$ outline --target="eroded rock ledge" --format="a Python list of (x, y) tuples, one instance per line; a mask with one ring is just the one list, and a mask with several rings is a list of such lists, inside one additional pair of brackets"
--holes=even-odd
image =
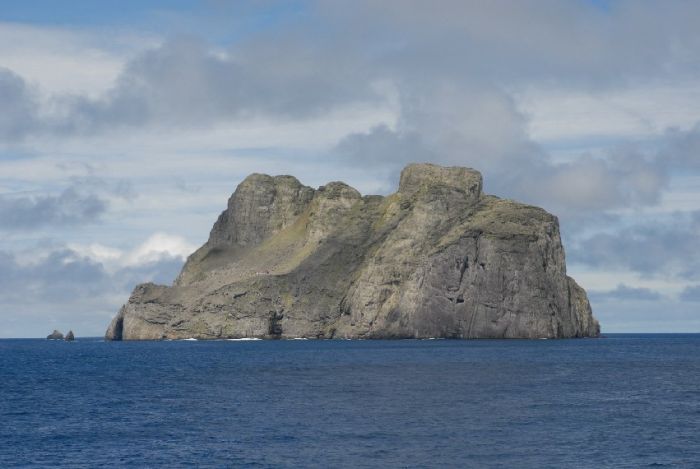
[(398, 192), (388, 196), (364, 196), (343, 182), (333, 182), (314, 190), (291, 176), (250, 175), (240, 184), (228, 202), (228, 206), (215, 223), (207, 242), (189, 257), (173, 287), (145, 283), (138, 286), (107, 329), (107, 340), (175, 339), (262, 338), (548, 338), (599, 336), (599, 324), (593, 317), (585, 291), (567, 275), (557, 218), (542, 209), (483, 194), (481, 173), (467, 168), (414, 164), (402, 170)]

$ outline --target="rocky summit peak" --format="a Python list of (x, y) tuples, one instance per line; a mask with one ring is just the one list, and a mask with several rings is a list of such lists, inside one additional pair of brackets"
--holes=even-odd
[(362, 195), (355, 189), (344, 182), (334, 181), (326, 184), (318, 188), (319, 195), (329, 198), (359, 199)]
[(482, 178), (480, 172), (464, 167), (443, 167), (427, 163), (409, 165), (402, 171), (398, 193), (387, 196), (363, 196), (343, 182), (332, 182), (313, 190), (291, 176), (250, 175), (239, 185), (213, 227), (208, 242), (190, 256), (174, 286), (140, 284), (107, 329), (106, 337), (112, 340), (182, 338), (408, 338), (446, 337), (457, 338), (549, 338), (595, 336), (600, 332), (584, 290), (568, 277), (556, 217), (538, 208), (482, 194)]
[(480, 172), (469, 168), (461, 167), (444, 167), (428, 163), (417, 163), (406, 166), (401, 173), (399, 187), (399, 193), (410, 195), (422, 191), (440, 188), (454, 190), (462, 192), (470, 199), (475, 202), (481, 196), (482, 188), (482, 176)]

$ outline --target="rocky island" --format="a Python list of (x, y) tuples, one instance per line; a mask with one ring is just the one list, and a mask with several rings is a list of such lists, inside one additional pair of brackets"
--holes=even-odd
[(388, 196), (363, 195), (343, 182), (332, 182), (313, 190), (291, 176), (249, 175), (236, 189), (212, 229), (208, 241), (190, 256), (172, 287), (147, 283), (138, 285), (109, 326), (105, 338), (115, 340), (270, 338), (557, 338), (599, 336), (599, 326), (593, 315), (585, 292), (567, 273), (557, 218), (542, 209), (482, 193), (482, 176), (477, 170), (414, 163), (402, 170), (398, 191)]

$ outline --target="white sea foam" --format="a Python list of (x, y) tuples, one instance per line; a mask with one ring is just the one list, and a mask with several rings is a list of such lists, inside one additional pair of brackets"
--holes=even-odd
[(182, 340), (189, 341), (196, 341), (199, 339), (193, 338), (187, 338)]
[(254, 341), (263, 340), (260, 338), (251, 338), (245, 337), (247, 338), (241, 338), (227, 339), (225, 340), (232, 341)]

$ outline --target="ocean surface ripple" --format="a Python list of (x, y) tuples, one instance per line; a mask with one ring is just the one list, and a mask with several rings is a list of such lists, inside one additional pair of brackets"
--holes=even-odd
[(102, 466), (203, 467), (700, 467), (700, 335), (618, 335), (600, 339), (546, 340), (257, 341), (105, 342), (99, 339), (79, 339), (73, 342), (0, 339), (0, 467), (97, 467)]

